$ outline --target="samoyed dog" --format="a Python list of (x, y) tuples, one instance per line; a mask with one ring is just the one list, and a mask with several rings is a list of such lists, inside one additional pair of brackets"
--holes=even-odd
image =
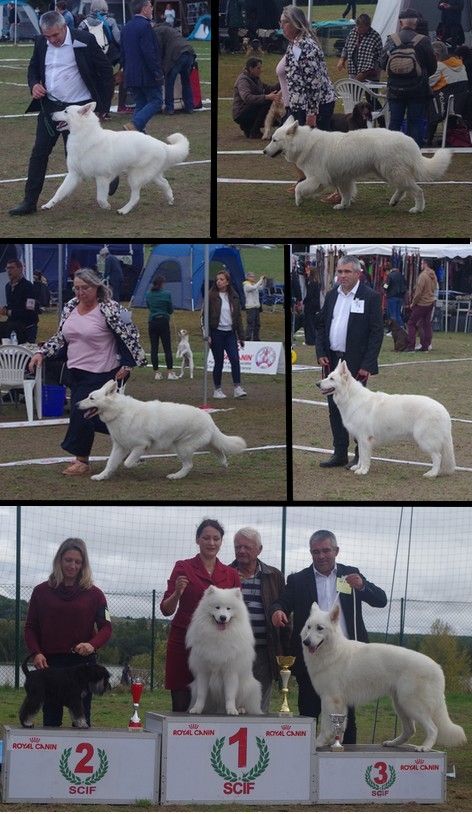
[(446, 746), (459, 746), (467, 743), (464, 730), (450, 720), (444, 697), (445, 679), (441, 667), (429, 657), (418, 652), (392, 645), (352, 641), (345, 638), (339, 626), (340, 607), (336, 604), (330, 612), (322, 612), (315, 601), (301, 634), (304, 659), (313, 687), (321, 699), (321, 711), (320, 728), (316, 743), (317, 748), (331, 744), (334, 740), (329, 713), (347, 714), (347, 707), (369, 702), (389, 694), (404, 729), (399, 736), (382, 744), (387, 747), (399, 746), (407, 741), (415, 732), (415, 723), (420, 724), (426, 734), (422, 744), (412, 747), (417, 751), (430, 751), (437, 741)]
[(224, 713), (228, 715), (249, 714), (261, 714), (261, 684), (254, 678), (252, 670), (255, 657), (255, 642), (248, 611), (239, 588), (224, 589), (208, 586), (193, 615), (186, 634), (186, 645), (189, 650), (189, 667), (195, 678), (191, 685), (192, 697), (189, 713)]
[(342, 195), (342, 200), (333, 209), (344, 209), (350, 206), (356, 194), (356, 180), (368, 173), (374, 173), (395, 189), (390, 201), (390, 206), (394, 206), (410, 192), (415, 204), (409, 211), (413, 213), (423, 212), (425, 205), (424, 194), (418, 182), (434, 181), (442, 177), (448, 168), (451, 158), (450, 150), (440, 149), (430, 158), (424, 157), (414, 140), (400, 132), (390, 131), (383, 128), (362, 129), (346, 132), (328, 132), (300, 125), (290, 116), (285, 123), (275, 131), (270, 142), (264, 149), (263, 154), (273, 157), (280, 154), (303, 171), (306, 179), (297, 183), (295, 191), (295, 203), (299, 207), (304, 197), (313, 196), (319, 187), (335, 186)]
[(110, 478), (124, 460), (124, 467), (130, 468), (137, 465), (142, 455), (170, 450), (176, 454), (182, 464), (181, 470), (166, 476), (170, 479), (181, 479), (189, 473), (193, 466), (192, 458), (198, 450), (210, 448), (214, 451), (223, 466), (227, 466), (227, 455), (241, 453), (246, 447), (246, 442), (241, 437), (224, 435), (218, 428), (209, 414), (194, 406), (155, 400), (144, 402), (118, 392), (116, 381), (110, 380), (99, 389), (91, 392), (88, 397), (78, 402), (77, 407), (84, 412), (87, 419), (98, 415), (107, 426), (112, 440), (112, 450), (104, 470), (100, 473), (92, 476), (95, 481)]
[(64, 111), (52, 113), (52, 119), (59, 123), (57, 130), (70, 130), (67, 142), (67, 174), (63, 182), (54, 195), (41, 209), (50, 209), (71, 193), (83, 179), (96, 179), (97, 201), (100, 207), (109, 210), (108, 193), (110, 182), (119, 175), (127, 174), (131, 195), (129, 201), (117, 211), (121, 214), (127, 214), (139, 201), (141, 187), (152, 181), (162, 190), (169, 205), (174, 203), (173, 193), (170, 184), (163, 175), (166, 170), (186, 159), (189, 152), (189, 141), (183, 134), (175, 133), (167, 137), (168, 144), (138, 131), (116, 131), (103, 129), (94, 111), (97, 103), (91, 102), (84, 105), (69, 105)]
[(455, 460), (451, 429), (451, 419), (445, 407), (437, 401), (425, 396), (417, 395), (392, 395), (369, 390), (353, 377), (344, 361), (339, 361), (335, 370), (322, 380), (316, 384), (325, 395), (332, 395), (341, 415), (342, 421), (346, 429), (358, 443), (359, 453), (359, 463), (350, 467), (357, 475), (364, 475), (369, 472), (373, 447), (395, 440), (410, 439), (415, 440), (421, 450), (431, 456), (432, 466), (423, 476), (432, 478), (442, 474), (452, 474), (455, 470)]

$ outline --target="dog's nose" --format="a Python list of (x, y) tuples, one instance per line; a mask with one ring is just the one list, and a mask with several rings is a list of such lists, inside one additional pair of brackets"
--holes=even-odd
[(226, 615), (221, 614), (219, 617), (219, 621), (223, 623), (224, 621), (225, 623), (227, 619)]
[(310, 640), (311, 639), (307, 638), (303, 640), (303, 644), (308, 647), (309, 647), (311, 643), (310, 644)]

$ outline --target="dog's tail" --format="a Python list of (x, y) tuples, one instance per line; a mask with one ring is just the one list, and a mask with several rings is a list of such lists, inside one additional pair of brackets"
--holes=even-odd
[(424, 182), (437, 180), (442, 177), (449, 167), (452, 155), (450, 150), (446, 149), (439, 149), (433, 156), (429, 157), (421, 156), (421, 157), (418, 167), (418, 172), (416, 180)]
[(166, 145), (167, 149), (166, 167), (172, 166), (186, 160), (189, 153), (189, 147), (190, 147), (188, 139), (182, 133), (175, 133), (168, 136), (167, 139), (168, 145)]
[(213, 434), (210, 443), (217, 450), (225, 454), (237, 454), (242, 453), (247, 446), (246, 442), (242, 437), (226, 435), (219, 430), (215, 423)]
[(463, 729), (460, 725), (454, 724), (451, 720), (449, 716), (444, 698), (442, 698), (441, 703), (433, 718), (434, 722), (438, 728), (438, 732), (437, 741), (442, 745), (448, 747), (461, 746), (467, 743), (467, 738)]
[(454, 449), (452, 439), (450, 436), (445, 443), (441, 451), (441, 457), (440, 474), (454, 474), (456, 467)]

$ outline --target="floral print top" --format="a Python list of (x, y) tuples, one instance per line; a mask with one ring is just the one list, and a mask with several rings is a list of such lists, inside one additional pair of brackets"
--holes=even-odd
[(322, 50), (317, 41), (310, 37), (304, 37), (288, 44), (286, 55), (286, 75), (289, 93), (289, 105), (292, 110), (304, 110), (307, 114), (312, 113), (318, 114), (320, 105), (335, 101), (336, 97), (333, 85), (328, 74), (326, 64)]

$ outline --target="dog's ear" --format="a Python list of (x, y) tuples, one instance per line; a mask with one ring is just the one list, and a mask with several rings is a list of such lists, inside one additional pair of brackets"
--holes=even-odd
[(106, 395), (110, 395), (116, 392), (117, 390), (117, 384), (116, 380), (108, 380), (103, 387), (104, 392)]
[(287, 128), (286, 133), (287, 135), (291, 136), (295, 135), (299, 126), (299, 125), (298, 121), (294, 120), (293, 121), (289, 127)]
[(338, 622), (340, 614), (340, 608), (339, 604), (336, 604), (331, 610), (329, 615), (331, 622), (335, 623), (336, 624)]
[(341, 365), (340, 370), (341, 373), (344, 377), (348, 377), (350, 375), (348, 367), (345, 361), (346, 360), (340, 360), (339, 365)]
[(319, 610), (319, 606), (317, 602), (315, 600), (312, 604), (311, 608), (311, 612)]
[(234, 596), (238, 599), (242, 599), (242, 592), (240, 588), (238, 587), (237, 587), (233, 589), (234, 591)]
[(216, 590), (215, 586), (211, 585), (206, 589), (205, 594), (207, 595), (215, 594)]
[(81, 106), (78, 112), (80, 116), (81, 115), (86, 116), (93, 112), (94, 111), (96, 107), (96, 103), (95, 101), (91, 101), (91, 102)]

